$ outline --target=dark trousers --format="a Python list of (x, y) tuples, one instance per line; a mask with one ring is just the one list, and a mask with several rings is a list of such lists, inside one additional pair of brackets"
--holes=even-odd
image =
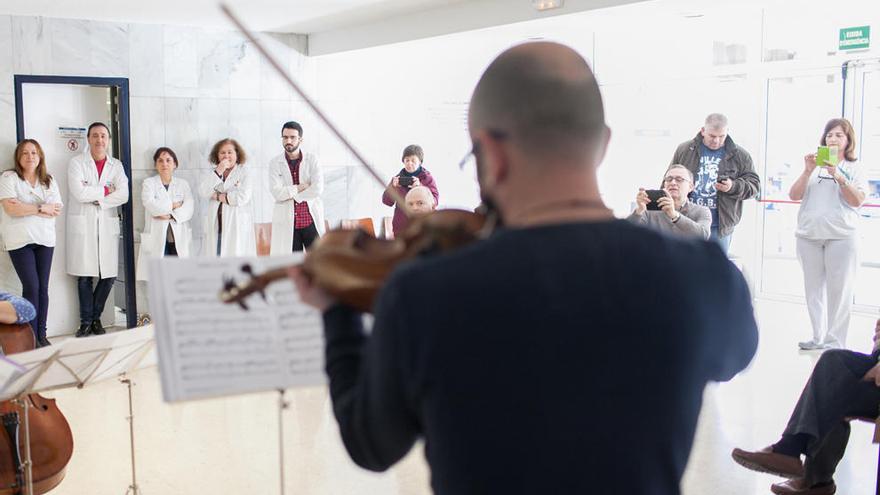
[(21, 248), (9, 251), (10, 257), (15, 270), (21, 281), (23, 290), (23, 297), (31, 303), (36, 309), (36, 318), (31, 324), (36, 339), (46, 338), (48, 305), (49, 301), (48, 293), (49, 279), (54, 248), (31, 243)]
[(880, 404), (880, 388), (872, 381), (862, 381), (863, 375), (877, 363), (877, 355), (872, 356), (845, 350), (829, 350), (823, 353), (803, 391), (783, 435), (804, 434), (808, 436), (805, 466), (805, 479), (811, 485), (831, 481), (837, 465), (843, 456), (848, 441), (850, 430), (849, 424), (843, 420), (847, 417), (877, 417)]
[(164, 251), (164, 255), (167, 256), (178, 256), (178, 254), (176, 248), (176, 243), (166, 242)]
[(318, 238), (318, 233), (314, 223), (313, 223), (306, 227), (299, 229), (294, 229), (292, 251), (302, 251), (309, 248), (314, 241)]
[(80, 315), (81, 325), (88, 325), (95, 321), (99, 321), (109, 295), (112, 289), (116, 277), (103, 278), (99, 278), (96, 285), (92, 287), (92, 277), (78, 277), (78, 291), (80, 310)]

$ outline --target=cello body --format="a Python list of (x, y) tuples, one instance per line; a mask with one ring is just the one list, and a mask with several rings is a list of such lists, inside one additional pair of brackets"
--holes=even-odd
[[(37, 394), (28, 394), (20, 399), (28, 402), (28, 415), (32, 469), (33, 491), (32, 495), (47, 493), (61, 482), (73, 451), (73, 438), (68, 422), (58, 408), (54, 399), (48, 399)], [(0, 430), (0, 495), (27, 494), (26, 481), (19, 464), (25, 462), (25, 439), (23, 407), (15, 401), (0, 402), (0, 417), (3, 421), (3, 426)], [(34, 336), (29, 324), (0, 324), (0, 343), (3, 353), (7, 355), (34, 349)]]

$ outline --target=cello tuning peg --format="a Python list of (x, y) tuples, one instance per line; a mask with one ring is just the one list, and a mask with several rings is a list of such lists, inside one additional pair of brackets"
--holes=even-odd
[(224, 277), (223, 282), (223, 287), (225, 291), (228, 291), (234, 288), (235, 288), (235, 284), (234, 280), (230, 277)]
[(252, 277), (254, 276), (254, 273), (252, 267), (249, 263), (246, 263), (242, 265), (241, 270)]
[(247, 305), (245, 304), (244, 300), (239, 300), (238, 303), (240, 306), (244, 311), (248, 311), (249, 309)]

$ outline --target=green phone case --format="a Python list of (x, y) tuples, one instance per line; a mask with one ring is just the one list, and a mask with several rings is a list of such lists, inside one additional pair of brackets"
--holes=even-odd
[(832, 165), (836, 166), (838, 163), (838, 150), (837, 146), (819, 146), (817, 151), (816, 162), (817, 166), (825, 166)]

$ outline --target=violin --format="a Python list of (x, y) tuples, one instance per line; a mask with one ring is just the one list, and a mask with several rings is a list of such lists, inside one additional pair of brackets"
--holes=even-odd
[[(318, 239), (309, 249), (301, 266), (306, 275), (317, 285), (341, 302), (363, 312), (371, 312), (374, 300), (388, 275), (400, 263), (417, 257), (443, 253), (460, 248), (487, 236), (494, 227), (494, 216), (460, 210), (439, 210), (413, 220), (401, 236), (391, 240), (379, 239), (363, 230), (331, 230)], [(237, 303), (247, 310), (245, 299), (252, 294), (259, 293), (265, 297), (264, 290), (271, 282), (287, 279), (287, 268), (278, 268), (259, 275), (254, 274), (250, 266), (245, 264), (241, 269), (251, 277), (245, 284), (236, 285), (230, 278), (226, 280), (220, 295), (221, 300), (227, 303)]]
[[(38, 394), (29, 394), (19, 399), (0, 402), (0, 416), (4, 425), (0, 432), (0, 495), (36, 495), (46, 493), (56, 487), (62, 480), (73, 452), (73, 439), (70, 426), (53, 399), (48, 399)], [(0, 346), (6, 355), (35, 349), (34, 335), (29, 324), (0, 324)], [(31, 459), (31, 473), (33, 492), (28, 494), (24, 453), (29, 450)], [(29, 431), (29, 444), (25, 446), (23, 407), (19, 401), (28, 401), (27, 416)]]

